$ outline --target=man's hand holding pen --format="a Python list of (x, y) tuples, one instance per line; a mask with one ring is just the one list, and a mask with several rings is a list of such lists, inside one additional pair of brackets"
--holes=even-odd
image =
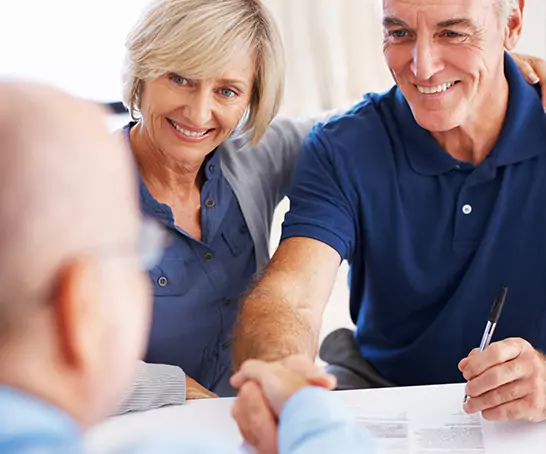
[(519, 338), (510, 338), (502, 341), (493, 343), (480, 354), (476, 348), (459, 363), (459, 368), (468, 382), (466, 386), (466, 392), (469, 397), (468, 401), (464, 404), (464, 408), (467, 413), (475, 413), (481, 411), (484, 418), (488, 420), (523, 420), (537, 422), (546, 420), (546, 357), (531, 346), (526, 340)]

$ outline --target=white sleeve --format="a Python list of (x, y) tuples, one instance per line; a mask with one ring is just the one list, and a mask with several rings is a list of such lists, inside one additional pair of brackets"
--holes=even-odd
[(136, 411), (144, 411), (154, 409), (168, 405), (180, 405), (185, 404), (186, 398), (186, 377), (182, 369), (176, 366), (139, 362), (136, 378), (130, 393), (124, 400), (122, 404), (114, 414), (119, 415), (129, 412)]

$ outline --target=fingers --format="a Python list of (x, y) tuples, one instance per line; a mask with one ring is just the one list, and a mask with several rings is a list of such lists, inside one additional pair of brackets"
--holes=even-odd
[(244, 362), (237, 374), (232, 377), (232, 383), (234, 387), (240, 387), (244, 386), (246, 382), (252, 381), (259, 385), (270, 407), (275, 415), (280, 415), (287, 401), (297, 392), (305, 387), (309, 386), (309, 382), (300, 374), (291, 371), (282, 366), (279, 362), (273, 363), (268, 363), (256, 360)]
[(546, 62), (545, 60), (530, 56), (524, 56), (524, 59), (527, 64), (529, 68), (526, 69), (526, 78), (530, 83), (535, 84), (540, 82), (542, 96), (542, 100), (543, 106), (546, 112)]
[[(533, 374), (535, 366), (532, 361), (521, 360), (515, 359), (493, 367), (487, 370), (467, 383), (466, 388), (466, 394), (470, 397), (478, 397), (492, 390), (498, 391), (504, 385), (520, 380), (531, 377)], [(522, 397), (521, 394), (514, 398)], [(503, 402), (499, 402), (495, 404), (498, 405)]]
[(470, 398), (464, 405), (464, 410), (468, 413), (482, 412), (484, 418), (494, 420), (519, 419), (533, 421), (538, 421), (546, 419), (546, 364), (542, 356), (525, 340), (513, 338), (493, 344), (480, 354), (469, 356), (464, 371), (465, 378), (470, 376), (470, 380), (466, 386), (466, 393)]
[(520, 420), (532, 422), (539, 422), (544, 420), (544, 416), (540, 413), (536, 411), (536, 407), (530, 399), (527, 397), (512, 401), (482, 412), (484, 419), (491, 421), (499, 421)]
[(536, 58), (531, 58), (529, 63), (537, 77), (537, 81), (534, 83), (540, 82), (541, 91), (542, 95), (542, 101), (544, 109), (546, 110), (546, 63), (544, 60)]
[(244, 362), (241, 366), (238, 372), (235, 373), (231, 378), (230, 382), (233, 387), (237, 389), (241, 388), (246, 381), (253, 380), (259, 382), (268, 375), (268, 369), (270, 368), (270, 364), (259, 360), (252, 360), (252, 359)]
[(518, 64), (520, 70), (527, 81), (529, 83), (533, 85), (537, 84), (540, 82), (540, 78), (534, 70), (530, 63), (526, 62), (527, 61), (523, 61)]
[(280, 415), (286, 403), (295, 393), (304, 388), (316, 384), (320, 385), (324, 384), (327, 388), (336, 382), (320, 369), (314, 367), (310, 360), (298, 362), (296, 359), (287, 359), (282, 361), (268, 363), (258, 360), (251, 360), (244, 362), (240, 369), (231, 379), (231, 384), (236, 388), (241, 388), (247, 381), (255, 381), (261, 388), (263, 393), (275, 415)]
[(311, 385), (323, 387), (332, 390), (337, 386), (337, 381), (336, 377), (328, 373), (322, 368), (315, 364), (312, 360), (305, 356), (301, 355), (293, 355), (282, 360), (281, 363), (288, 369), (304, 376), (305, 378)]
[(487, 392), (476, 397), (471, 397), (464, 405), (464, 409), (467, 413), (472, 414), (480, 411), (484, 412), (485, 411), (492, 410), (505, 404), (516, 401), (517, 401), (533, 393), (533, 387), (530, 380), (517, 380)]
[(529, 83), (534, 84), (540, 83), (542, 95), (542, 100), (543, 106), (546, 112), (546, 62), (543, 60), (532, 56), (514, 53), (512, 55), (521, 72)]
[(276, 367), (280, 365), (289, 371), (302, 376), (310, 385), (323, 387), (327, 389), (334, 389), (337, 384), (337, 380), (333, 375), (326, 373), (323, 369), (316, 365), (308, 358), (302, 355), (294, 355), (286, 358), (276, 363), (268, 363), (258, 360), (247, 360), (241, 367), (238, 372), (233, 375), (231, 379), (232, 386), (237, 389), (241, 387), (243, 383), (249, 380), (253, 380), (261, 382), (269, 376), (270, 372), (270, 367)]
[(239, 427), (241, 433), (246, 442), (250, 444), (259, 454), (273, 454), (277, 452), (277, 422), (260, 388), (256, 383), (250, 381), (241, 386), (238, 396), (232, 410), (232, 414)]
[(218, 396), (201, 385), (197, 382), (191, 378), (187, 376), (186, 379), (186, 400), (200, 399), (213, 398), (218, 398)]
[(526, 350), (533, 350), (529, 343), (522, 339), (511, 338), (499, 342), (493, 343), (480, 354), (475, 354), (466, 358), (467, 361), (462, 360), (459, 365), (465, 379), (469, 381), (493, 367), (497, 365), (505, 363), (516, 358)]
[(474, 355), (478, 353), (479, 349), (478, 348), (474, 348), (469, 354), (466, 358), (464, 358), (459, 362), (458, 367), (460, 371), (464, 371), (462, 370), (465, 369), (469, 359), (469, 357)]
[[(527, 81), (531, 84), (538, 84), (541, 78), (535, 69), (534, 69), (537, 65), (537, 61), (541, 61), (529, 55), (527, 55), (516, 53), (512, 53), (511, 56), (512, 56), (520, 71)], [(546, 74), (542, 74), (542, 79), (546, 79)]]

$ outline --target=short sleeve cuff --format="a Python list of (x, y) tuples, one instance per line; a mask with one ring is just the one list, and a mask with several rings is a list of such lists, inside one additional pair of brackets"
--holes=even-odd
[(179, 367), (168, 365), (141, 363), (139, 369), (134, 387), (131, 393), (125, 400), (120, 408), (118, 409), (117, 414), (121, 414), (133, 411), (144, 411), (162, 407), (168, 405), (181, 405), (186, 403), (186, 377), (184, 372)]
[(348, 248), (344, 241), (337, 235), (329, 230), (316, 225), (304, 224), (292, 224), (283, 226), (283, 229), (281, 237), (281, 241), (288, 238), (295, 237), (301, 237), (310, 238), (319, 241), (328, 245), (337, 251), (340, 256), (340, 261), (345, 260), (347, 257)]

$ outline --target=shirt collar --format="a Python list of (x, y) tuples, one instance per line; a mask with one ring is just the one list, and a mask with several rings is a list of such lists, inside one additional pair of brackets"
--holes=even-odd
[[(138, 167), (132, 152), (130, 154), (134, 169), (138, 179), (140, 202), (141, 209), (144, 214), (150, 216), (163, 220), (164, 222), (168, 224), (173, 222), (173, 217), (172, 210), (167, 206), (158, 202), (149, 191), (138, 170)], [(121, 129), (125, 139), (130, 151), (131, 150), (130, 139), (130, 129), (138, 123), (135, 121), (131, 121)]]
[(0, 386), (0, 414), (9, 415), (9, 417), (3, 418), (0, 427), (0, 440), (23, 436), (36, 437), (45, 436), (48, 440), (57, 439), (62, 442), (69, 441), (78, 441), (82, 436), (82, 430), (69, 416), (57, 407), (38, 398), (7, 386)]
[[(150, 216), (160, 219), (167, 224), (170, 225), (174, 223), (174, 217), (171, 209), (168, 205), (158, 202), (149, 191), (138, 169), (136, 162), (132, 153), (131, 154), (132, 160), (138, 179), (140, 198), (140, 205), (144, 214)], [(204, 161), (205, 171), (205, 177), (206, 181), (217, 179), (221, 176), (220, 154), (217, 148), (207, 155)], [(129, 149), (131, 149), (130, 142), (130, 129), (138, 123), (135, 121), (131, 121), (121, 129), (127, 142)]]
[[(511, 57), (505, 52), (505, 73), (509, 86), (509, 97), (507, 113), (501, 133), (490, 155), (494, 160), (495, 166), (507, 165), (534, 157), (544, 151), (546, 142), (546, 119), (537, 88), (527, 83)], [(395, 100), (395, 109), (397, 120), (400, 126), (403, 145), (411, 165), (416, 172), (425, 175), (437, 175), (448, 172), (456, 168), (461, 163), (446, 152), (434, 139), (428, 131), (419, 126), (415, 120), (410, 107), (400, 90), (396, 87)]]
[(498, 166), (505, 166), (529, 159), (539, 155), (546, 150), (546, 118), (541, 99), (540, 89), (536, 86), (532, 86), (525, 80), (517, 66), (510, 56), (505, 54), (505, 72), (510, 88), (507, 114), (501, 133), (492, 153)]

